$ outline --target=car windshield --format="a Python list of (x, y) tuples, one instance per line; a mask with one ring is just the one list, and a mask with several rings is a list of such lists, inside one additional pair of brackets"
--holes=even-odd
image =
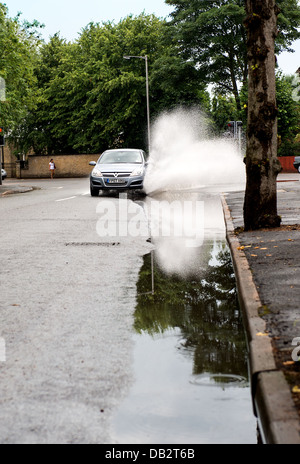
[(110, 164), (115, 163), (113, 164), (126, 163), (134, 163), (132, 164), (138, 163), (142, 163), (142, 159), (141, 154), (139, 151), (125, 151), (119, 150), (121, 151), (112, 152), (108, 151), (103, 153), (98, 162), (100, 164)]

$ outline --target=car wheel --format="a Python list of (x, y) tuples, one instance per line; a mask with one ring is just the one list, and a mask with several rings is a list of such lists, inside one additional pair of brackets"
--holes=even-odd
[(99, 194), (99, 189), (96, 189), (92, 187), (90, 187), (90, 192), (91, 196), (98, 196)]

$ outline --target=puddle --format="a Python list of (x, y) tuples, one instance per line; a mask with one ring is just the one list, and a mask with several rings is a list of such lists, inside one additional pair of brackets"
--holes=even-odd
[(256, 421), (253, 415), (248, 376), (247, 361), (248, 357), (243, 328), (238, 305), (234, 273), (226, 240), (205, 240), (203, 245), (194, 251), (195, 261), (201, 262), (201, 267), (187, 277), (167, 273), (157, 264), (155, 251), (145, 256), (137, 285), (137, 303), (134, 315), (134, 381), (128, 396), (117, 411), (113, 426), (115, 443), (132, 444), (201, 444), (228, 443), (237, 444), (256, 443)]

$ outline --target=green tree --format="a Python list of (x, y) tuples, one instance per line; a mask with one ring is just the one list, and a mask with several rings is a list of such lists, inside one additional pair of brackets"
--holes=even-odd
[(278, 116), (278, 134), (280, 142), (278, 152), (279, 155), (286, 155), (297, 154), (293, 152), (298, 148), (294, 141), (300, 129), (300, 104), (293, 97), (294, 88), (292, 76), (285, 76), (281, 73), (277, 73), (276, 81)]
[(9, 18), (6, 6), (0, 2), (0, 77), (5, 81), (6, 87), (6, 100), (0, 103), (0, 124), (5, 127), (7, 134), (17, 139), (20, 125), (26, 115), (28, 108), (35, 108), (35, 102), (33, 90), (35, 82), (34, 67), (36, 60), (38, 47), (40, 42), (37, 29), (41, 27), (37, 21), (29, 24), (26, 20), (22, 23), (20, 19), (20, 15), (13, 19)]
[(226, 131), (227, 127), (229, 121), (239, 120), (239, 114), (237, 111), (235, 102), (233, 97), (229, 95), (216, 94), (212, 97), (211, 110), (211, 115), (217, 130), (220, 132)]
[[(278, 156), (292, 154), (298, 148), (293, 141), (299, 131), (300, 125), (300, 106), (297, 97), (297, 81), (294, 76), (285, 76), (281, 71), (277, 71), (276, 76), (276, 97), (278, 112), (278, 129), (279, 145)], [(229, 120), (242, 120), (245, 128), (247, 121), (248, 83), (240, 91), (240, 97), (242, 105), (242, 111), (237, 111), (234, 99), (230, 94), (226, 95), (215, 92), (211, 101), (211, 113), (214, 123), (219, 131), (224, 131)]]
[(210, 110), (210, 97), (207, 91), (205, 82), (201, 81), (198, 71), (192, 62), (184, 59), (180, 52), (180, 48), (175, 37), (173, 35), (173, 31), (166, 22), (160, 38), (161, 43), (159, 56), (155, 60), (152, 66), (150, 79), (151, 99), (153, 108), (156, 114), (169, 109), (180, 106), (200, 106), (207, 114)]
[[(235, 98), (237, 109), (241, 110), (241, 105), (239, 89), (239, 83), (246, 84), (248, 73), (247, 48), (246, 32), (243, 26), (245, 15), (245, 0), (166, 0), (166, 3), (174, 7), (174, 11), (171, 15), (173, 18), (170, 24), (181, 46), (181, 52), (185, 58), (191, 60), (198, 69), (201, 79), (213, 84), (218, 88), (219, 92), (232, 93)], [(300, 35), (299, 27), (300, 23), (300, 7), (297, 0), (277, 0), (281, 11), (278, 17), (279, 33), (276, 40), (276, 50), (278, 54), (284, 50), (291, 50), (291, 45)]]
[(124, 146), (147, 148), (146, 88), (145, 61), (141, 59), (124, 60), (124, 55), (149, 56), (150, 110), (152, 116), (179, 103), (183, 104), (203, 102), (207, 106), (207, 97), (203, 86), (199, 86), (199, 80), (195, 68), (178, 55), (177, 46), (167, 34), (166, 22), (152, 15), (141, 14), (137, 17), (129, 16), (117, 24), (111, 23), (97, 24), (91, 23), (84, 28), (78, 40), (73, 43), (68, 43), (57, 35), (53, 36), (50, 41), (42, 46), (35, 67), (35, 75), (37, 82), (35, 89), (36, 107), (28, 112), (22, 132), (25, 136), (22, 141), (23, 149), (27, 150), (32, 146), (35, 152), (44, 153), (70, 153), (75, 152), (98, 153), (109, 147)]
[(73, 66), (73, 62), (70, 66), (71, 44), (67, 44), (64, 39), (60, 38), (58, 34), (55, 34), (48, 43), (43, 45), (40, 50), (38, 61), (36, 63), (34, 72), (36, 80), (33, 90), (36, 104), (35, 107), (28, 108), (27, 114), (20, 132), (19, 144), (26, 153), (32, 146), (35, 152), (43, 154), (57, 152), (70, 151), (69, 145), (65, 135), (68, 124), (68, 111), (70, 115), (72, 103), (68, 98), (68, 93), (64, 79), (67, 69)]

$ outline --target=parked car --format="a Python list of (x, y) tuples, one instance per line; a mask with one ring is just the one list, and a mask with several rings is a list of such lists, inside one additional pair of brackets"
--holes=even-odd
[(93, 161), (88, 164), (95, 166), (90, 175), (90, 192), (92, 196), (97, 196), (100, 190), (112, 190), (143, 189), (143, 184), (146, 166), (146, 156), (144, 151), (140, 149), (110, 149), (102, 153), (97, 162)]
[(300, 174), (300, 156), (296, 156), (294, 160), (293, 166), (294, 164), (295, 169), (297, 169)]
[(6, 171), (2, 168), (1, 171), (2, 180), (6, 179), (7, 175)]

